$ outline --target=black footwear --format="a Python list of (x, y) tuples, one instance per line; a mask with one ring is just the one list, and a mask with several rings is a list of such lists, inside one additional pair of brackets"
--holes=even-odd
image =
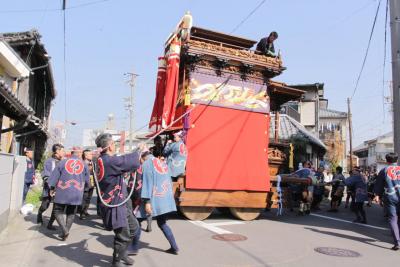
[(133, 265), (134, 261), (132, 258), (130, 258), (126, 253), (122, 258), (121, 256), (121, 261), (126, 265)]
[(391, 250), (396, 251), (398, 251), (400, 248), (400, 246), (398, 245), (396, 245), (392, 247)]
[(121, 261), (113, 261), (111, 267), (125, 267), (125, 263), (124, 265)]
[(172, 248), (167, 249), (169, 250), (165, 250), (165, 252), (170, 254), (177, 255), (178, 255), (178, 251)]
[(151, 225), (150, 227), (148, 226), (146, 230), (146, 232), (151, 232), (152, 230)]
[(39, 213), (37, 215), (37, 223), (39, 224), (43, 224), (43, 220), (42, 215), (43, 214)]
[(61, 236), (62, 241), (66, 241), (69, 235), (69, 233), (67, 233)]
[(361, 219), (357, 218), (358, 219), (353, 220), (353, 223), (361, 223)]
[(365, 224), (367, 224), (367, 220), (365, 218), (363, 221), (362, 219), (360, 223)]
[(47, 229), (48, 229), (53, 231), (58, 229), (54, 226), (50, 224), (48, 224)]
[(138, 255), (138, 250), (133, 250), (129, 251), (128, 249), (127, 254), (128, 255)]

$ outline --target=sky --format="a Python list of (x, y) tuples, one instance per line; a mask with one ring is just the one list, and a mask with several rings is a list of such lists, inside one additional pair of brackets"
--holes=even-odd
[[(129, 96), (130, 90), (124, 73), (131, 72), (137, 73), (135, 92), (135, 129), (143, 128), (148, 122), (154, 99), (157, 68), (157, 57), (162, 54), (164, 41), (186, 11), (192, 12), (194, 26), (230, 33), (262, 0), (237, 1), (233, 0), (170, 0), (166, 1), (106, 0), (67, 0), (67, 8), (65, 12), (66, 30), (66, 57), (64, 65), (63, 13), (60, 9), (62, 5), (62, 0), (0, 0), (0, 32), (26, 31), (35, 28), (39, 30), (44, 44), (51, 58), (55, 80), (57, 95), (52, 111), (52, 121), (75, 121), (76, 126), (69, 125), (67, 145), (78, 145), (82, 143), (82, 130), (89, 128), (104, 128), (109, 113), (115, 114), (117, 128), (128, 129), (129, 124), (123, 98)], [(274, 30), (280, 34), (274, 48), (281, 51), (286, 71), (273, 79), (290, 84), (313, 83), (325, 83), (325, 96), (329, 101), (329, 108), (341, 111), (347, 111), (346, 99), (352, 95), (365, 53), (373, 21), (379, 0), (266, 0), (233, 34), (257, 41)], [(391, 65), (390, 50), (390, 26), (387, 27), (387, 44), (386, 67), (383, 69), (386, 1), (382, 0), (374, 34), (365, 67), (352, 103), (354, 145), (392, 130), (392, 124), (389, 104), (384, 104), (384, 96), (390, 96)], [(65, 114), (65, 91), (67, 95), (67, 118)]]

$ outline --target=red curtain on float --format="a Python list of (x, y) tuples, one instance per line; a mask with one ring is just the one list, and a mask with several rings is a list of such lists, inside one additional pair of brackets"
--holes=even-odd
[(165, 93), (166, 77), (166, 64), (165, 57), (159, 57), (158, 60), (158, 69), (156, 85), (156, 94), (155, 98), (152, 112), (149, 125), (149, 128), (158, 131), (161, 126), (163, 106)]
[(162, 120), (162, 128), (167, 128), (173, 121), (175, 117), (176, 107), (178, 95), (179, 70), (180, 56), (180, 43), (176, 41), (173, 41), (170, 46), (170, 48), (167, 54), (167, 59), (166, 80), (164, 101), (163, 105)]
[(186, 188), (190, 189), (217, 190), (244, 190), (265, 192), (270, 190), (270, 179), (268, 161), (269, 127), (270, 118), (267, 114), (210, 106), (200, 105), (190, 113), (190, 125), (193, 127), (188, 131), (187, 142), (188, 155), (186, 169)]

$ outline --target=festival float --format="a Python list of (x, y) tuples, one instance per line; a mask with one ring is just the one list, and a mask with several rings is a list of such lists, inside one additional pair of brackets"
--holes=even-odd
[[(271, 80), (285, 70), (280, 56), (274, 57), (266, 56), (250, 49), (257, 43), (253, 40), (192, 26), (192, 17), (188, 12), (178, 24), (165, 43), (165, 55), (159, 58), (159, 64), (154, 105), (149, 125), (155, 134), (184, 130), (187, 152), (186, 174), (173, 183), (177, 205), (185, 217), (192, 220), (202, 220), (207, 218), (215, 208), (228, 208), (234, 217), (243, 220), (252, 220), (258, 217), (264, 208), (275, 208), (284, 205), (288, 197), (285, 182), (302, 182), (294, 177), (287, 176), (277, 179), (277, 173), (287, 172), (293, 167), (291, 162), (290, 144), (279, 143), (279, 112), (281, 105), (291, 100), (298, 100), (305, 91), (288, 87), (283, 83)], [(271, 113), (275, 113), (275, 129), (270, 129)]]

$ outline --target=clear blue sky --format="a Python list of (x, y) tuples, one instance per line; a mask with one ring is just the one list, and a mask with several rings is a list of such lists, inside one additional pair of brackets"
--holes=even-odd
[[(161, 54), (163, 42), (185, 12), (190, 9), (194, 19), (194, 25), (228, 33), (254, 9), (262, 0), (235, 1), (231, 0), (208, 1), (180, 0), (156, 1), (110, 0), (91, 5), (66, 10), (67, 48), (66, 70), (67, 74), (68, 119), (79, 123), (70, 127), (68, 144), (80, 144), (82, 140), (82, 129), (103, 127), (108, 114), (114, 113), (119, 127), (128, 127), (127, 114), (124, 108), (123, 97), (129, 96), (129, 89), (122, 74), (133, 71), (139, 74), (136, 89), (136, 129), (148, 122), (154, 97), (157, 66), (157, 57)], [(374, 0), (267, 0), (234, 34), (257, 40), (274, 30), (280, 34), (275, 47), (281, 50), (287, 71), (275, 79), (289, 84), (325, 82), (325, 95), (329, 100), (329, 108), (346, 111), (346, 98), (352, 94), (361, 65), (378, 2)], [(64, 112), (63, 19), (62, 12), (55, 10), (61, 7), (61, 0), (21, 0), (7, 1), (3, 0), (0, 12), (0, 32), (23, 31), (37, 28), (52, 60), (58, 94), (52, 114), (53, 120), (64, 121)], [(384, 114), (382, 92), (385, 6), (386, 1), (382, 1), (381, 8), (364, 73), (353, 101), (354, 136), (356, 145), (367, 139), (391, 130), (391, 118), (386, 105)], [(390, 30), (388, 26), (388, 54), (385, 80), (391, 80), (390, 51)], [(74, 6), (92, 2), (96, 0), (67, 0), (67, 6)], [(384, 95), (391, 95), (386, 83)], [(32, 12), (15, 12), (24, 10)]]

